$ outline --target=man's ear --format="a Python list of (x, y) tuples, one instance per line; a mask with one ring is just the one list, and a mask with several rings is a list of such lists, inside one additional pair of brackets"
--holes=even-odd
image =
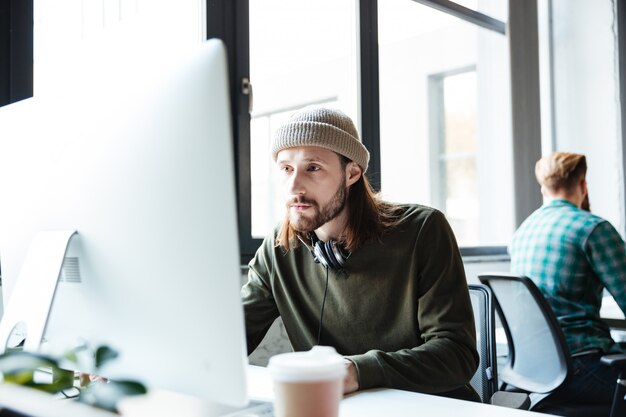
[(587, 183), (585, 178), (584, 177), (581, 181), (580, 185), (582, 194), (585, 195), (588, 193)]
[(362, 175), (362, 170), (360, 166), (355, 162), (352, 161), (347, 164), (346, 169), (346, 187), (350, 186), (359, 180)]

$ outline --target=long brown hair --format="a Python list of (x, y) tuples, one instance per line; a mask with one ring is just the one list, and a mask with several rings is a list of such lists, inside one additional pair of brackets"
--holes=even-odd
[[(370, 238), (380, 241), (386, 232), (399, 223), (400, 208), (396, 205), (383, 201), (378, 193), (374, 191), (367, 177), (363, 174), (347, 191), (347, 203), (348, 212), (346, 229), (341, 241), (346, 250), (352, 252), (361, 246)], [(307, 233), (295, 230), (291, 225), (289, 219), (289, 214), (287, 211), (276, 238), (276, 246), (282, 246), (287, 250), (298, 247), (301, 239), (310, 244), (310, 239)], [(344, 173), (347, 165), (351, 160), (337, 153), (341, 160), (341, 166)]]

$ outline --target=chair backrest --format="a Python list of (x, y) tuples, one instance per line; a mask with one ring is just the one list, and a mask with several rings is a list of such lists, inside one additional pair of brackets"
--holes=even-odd
[(505, 367), (500, 370), (500, 378), (505, 383), (529, 392), (540, 393), (549, 393), (559, 387), (571, 373), (572, 365), (563, 333), (552, 310), (538, 288), (528, 277), (499, 273), (479, 275), (479, 280), (490, 287), (494, 295), (496, 308), (508, 339), (509, 347), (509, 356)]
[(497, 374), (495, 340), (495, 328), (494, 322), (495, 316), (492, 291), (486, 286), (478, 284), (470, 284), (468, 287), (476, 326), (477, 340), (477, 348), (480, 358), (479, 367), (470, 382), (472, 386), (479, 394), (483, 403), (490, 403), (491, 398), (497, 389)]

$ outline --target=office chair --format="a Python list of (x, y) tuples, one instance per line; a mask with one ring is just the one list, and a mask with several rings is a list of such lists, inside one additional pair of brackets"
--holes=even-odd
[[(509, 356), (505, 366), (499, 374), (503, 384), (502, 389), (519, 390), (530, 394), (530, 410), (553, 411), (548, 408), (537, 407), (562, 385), (572, 374), (572, 362), (563, 333), (554, 313), (537, 287), (528, 277), (498, 273), (478, 275), (479, 280), (491, 289), (494, 296), (496, 308), (505, 331), (509, 345)], [(614, 417), (626, 415), (626, 403), (624, 396), (626, 389), (622, 384), (626, 373), (626, 355), (610, 355), (603, 358), (604, 362), (621, 370), (616, 389), (613, 408), (610, 415)], [(583, 404), (564, 405), (558, 404), (558, 412), (568, 416), (584, 416), (591, 412), (604, 412), (609, 415), (609, 407)]]
[(487, 286), (470, 284), (468, 287), (475, 321), (477, 337), (477, 348), (480, 359), (479, 365), (477, 370), (470, 382), (472, 386), (479, 394), (483, 403), (488, 403), (497, 389), (497, 379), (496, 356), (494, 341), (495, 341), (494, 334), (495, 330), (494, 323), (494, 310), (491, 291)]
[(477, 348), (480, 358), (479, 367), (469, 383), (478, 392), (483, 403), (491, 404), (520, 409), (528, 409), (530, 402), (527, 394), (510, 392), (498, 392), (498, 380), (495, 337), (495, 312), (492, 292), (486, 285), (478, 284), (469, 284), (468, 288), (475, 321), (477, 337)]

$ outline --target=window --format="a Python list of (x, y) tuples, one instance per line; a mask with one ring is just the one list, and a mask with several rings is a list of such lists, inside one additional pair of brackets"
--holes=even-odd
[[(526, 109), (539, 107), (521, 92), (539, 88), (526, 76), (534, 70), (535, 62), (526, 60), (527, 44), (534, 42), (533, 15), (537, 11), (535, 2), (488, 0), (326, 0), (312, 3), (301, 0), (192, 0), (176, 7), (166, 7), (167, 11), (156, 20), (155, 45), (170, 38), (195, 37), (197, 17), (206, 21), (207, 36), (223, 38), (229, 52), (235, 145), (237, 153), (242, 264), (247, 262), (260, 244), (260, 239), (279, 219), (283, 201), (272, 192), (271, 163), (267, 146), (273, 129), (293, 111), (307, 104), (329, 103), (342, 109), (354, 119), (372, 156), (367, 175), (389, 200), (416, 202), (441, 207), (451, 221), (462, 245), (505, 245), (514, 226), (538, 203), (529, 193), (537, 188), (528, 166), (539, 154), (529, 143), (540, 140), (536, 130), (523, 128), (538, 124)], [(83, 0), (62, 5), (61, 9), (76, 6), (69, 14), (41, 3), (36, 12), (37, 29), (56, 27), (55, 34), (36, 43), (40, 69), (43, 59), (62, 67), (64, 60), (58, 49), (68, 31), (76, 32), (76, 17), (95, 24), (83, 30), (80, 36), (89, 35), (90, 29), (140, 18), (152, 3), (141, 0), (103, 0), (95, 3)], [(473, 136), (454, 134), (459, 115), (454, 115), (459, 103), (452, 96), (475, 93), (474, 105), (464, 108), (466, 115), (473, 114)], [(14, 65), (17, 59), (0, 48), (0, 63)], [(248, 79), (254, 86), (254, 108), (249, 111)], [(0, 68), (0, 94), (7, 83), (7, 72)], [(27, 4), (24, 0), (0, 0), (4, 12), (7, 4)], [(519, 60), (509, 70), (507, 44), (513, 45), (509, 55)], [(177, 14), (187, 15), (184, 26), (176, 25)], [(64, 25), (55, 24), (51, 16), (63, 18)], [(26, 27), (32, 33), (32, 28), (23, 22), (17, 27)], [(432, 102), (440, 103), (440, 108), (432, 108)], [(196, 16), (204, 6), (207, 13)], [(510, 85), (519, 87), (510, 94)], [(513, 111), (508, 107), (512, 97)]]
[(477, 172), (476, 107), (476, 68), (471, 67), (429, 76), (428, 82), (429, 106), (429, 145), (431, 152), (430, 166), (433, 167), (431, 178), (431, 197), (432, 205), (444, 211), (456, 234), (457, 239), (467, 245), (479, 245), (479, 225), (480, 203), (478, 196), (479, 184)]
[(166, 43), (189, 44), (197, 43), (206, 38), (204, 18), (205, 0), (163, 1), (155, 2), (136, 0), (82, 0), (67, 2), (38, 2), (36, 6), (35, 47), (34, 54), (36, 62), (34, 78), (35, 94), (46, 94), (49, 89), (63, 88), (58, 82), (59, 75), (63, 75), (71, 61), (76, 59), (76, 50), (95, 51), (106, 43), (107, 37), (120, 36), (142, 37), (146, 39), (145, 46), (157, 48)]
[(296, 110), (304, 106), (325, 104), (341, 109), (358, 124), (356, 50), (356, 5), (354, 0), (322, 0), (313, 2), (305, 0), (250, 0), (250, 76), (253, 87), (253, 104), (250, 125), (251, 234), (253, 238), (261, 239), (272, 231), (284, 214), (284, 200), (277, 187), (277, 171), (270, 154), (270, 145), (273, 132)]
[(379, 3), (380, 124), (381, 191), (388, 200), (423, 204), (437, 207), (445, 213), (461, 246), (506, 246), (514, 227), (512, 194), (505, 191), (512, 189), (510, 105), (507, 38), (501, 33), (486, 29), (410, 0), (388, 0)]
[(507, 11), (506, 2), (501, 0), (456, 0), (455, 3), (462, 6), (474, 11), (480, 12), (502, 21), (506, 21), (507, 15)]
[[(445, 212), (462, 246), (505, 246), (514, 227), (512, 189), (511, 138), (508, 49), (503, 22), (497, 19), (507, 15), (507, 2), (488, 0), (466, 1), (461, 4), (421, 0), (350, 0), (311, 2), (300, 0), (239, 0), (235, 8), (236, 22), (249, 28), (249, 52), (242, 53), (245, 42), (235, 35), (237, 74), (248, 75), (253, 87), (253, 107), (248, 120), (240, 116), (236, 127), (238, 134), (242, 264), (250, 259), (262, 240), (284, 215), (283, 198), (278, 193), (269, 148), (271, 134), (292, 112), (305, 105), (326, 103), (340, 108), (354, 119), (375, 162), (367, 173), (387, 200), (432, 205)], [(494, 169), (500, 172), (499, 176), (488, 175)], [(234, 104), (241, 112), (245, 106)]]

